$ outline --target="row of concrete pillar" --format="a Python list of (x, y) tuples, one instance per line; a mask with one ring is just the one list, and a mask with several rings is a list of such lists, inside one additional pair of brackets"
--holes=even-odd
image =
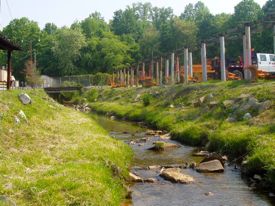
[[(178, 83), (181, 81), (179, 56), (175, 57), (175, 53), (171, 53), (171, 59), (167, 58), (165, 62), (164, 62), (162, 56), (159, 61), (152, 61), (149, 68), (149, 76), (153, 78), (154, 76), (157, 85), (161, 85), (165, 82), (167, 84), (173, 84)], [(117, 73), (117, 78), (121, 85), (130, 86), (138, 85), (139, 79), (145, 80), (146, 76), (145, 67), (145, 63), (142, 63), (142, 68), (141, 73), (138, 65), (135, 70), (134, 68), (121, 70)], [(245, 33), (243, 36), (243, 63), (245, 67), (252, 65), (251, 50), (251, 35), (250, 26), (246, 24), (245, 29)], [(189, 83), (189, 78), (193, 79), (193, 55), (188, 48), (184, 48), (184, 83)], [(226, 70), (225, 49), (225, 40), (224, 36), (220, 36), (220, 73), (220, 77), (223, 82), (227, 80)], [(202, 76), (202, 81), (206, 82), (208, 80), (207, 71), (207, 60), (206, 43), (203, 42), (201, 45), (201, 54)], [(245, 69), (244, 75), (244, 79), (249, 79), (249, 75)], [(274, 52), (275, 54), (275, 24), (274, 27)], [(163, 62), (165, 64), (165, 71), (163, 71)], [(165, 79), (163, 79), (163, 74), (165, 75)]]

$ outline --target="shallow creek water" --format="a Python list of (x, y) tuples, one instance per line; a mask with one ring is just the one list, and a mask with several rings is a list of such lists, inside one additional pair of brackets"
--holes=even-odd
[[(154, 152), (147, 149), (153, 146), (153, 142), (159, 140), (159, 137), (154, 137), (146, 134), (147, 128), (140, 126), (136, 124), (123, 121), (114, 121), (102, 116), (92, 115), (93, 118), (104, 128), (109, 132), (111, 136), (127, 143), (131, 146), (135, 154), (132, 171), (136, 174), (144, 178), (157, 178), (157, 183), (137, 183), (132, 186), (132, 205), (137, 206), (166, 206), (170, 205), (177, 206), (268, 206), (273, 205), (267, 197), (251, 190), (241, 178), (240, 171), (232, 167), (226, 166), (224, 174), (206, 174), (198, 173), (192, 169), (184, 169), (182, 172), (195, 178), (195, 183), (186, 185), (182, 184), (175, 184), (165, 180), (158, 176), (160, 171), (154, 170), (140, 169), (154, 165), (171, 165), (195, 162), (200, 162), (200, 158), (191, 156), (195, 148), (182, 145), (178, 148), (162, 152)], [(146, 143), (131, 145), (131, 141), (140, 139), (145, 137), (149, 138)], [(170, 140), (167, 140), (169, 142), (176, 143)]]

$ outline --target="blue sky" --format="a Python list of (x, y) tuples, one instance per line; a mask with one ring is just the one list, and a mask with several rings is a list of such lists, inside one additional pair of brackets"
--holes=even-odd
[[(82, 20), (95, 11), (99, 11), (107, 21), (111, 19), (113, 15), (113, 12), (119, 9), (124, 9), (126, 6), (136, 2), (151, 2), (153, 6), (164, 7), (172, 7), (176, 15), (178, 15), (184, 11), (185, 6), (189, 3), (196, 3), (198, 0), (127, 0), (1, 0), (0, 25), (1, 29), (8, 24), (14, 18), (26, 17), (39, 23), (39, 27), (43, 28), (46, 23), (50, 22), (54, 23), (59, 27), (67, 25), (68, 26), (77, 20)], [(208, 7), (213, 14), (216, 14), (224, 12), (229, 13), (234, 13), (234, 6), (238, 4), (241, 0), (202, 0)], [(267, 0), (254, 0), (262, 6), (263, 6)]]

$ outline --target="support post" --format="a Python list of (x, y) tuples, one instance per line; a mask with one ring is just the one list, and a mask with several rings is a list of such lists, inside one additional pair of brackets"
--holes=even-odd
[[(246, 49), (245, 49), (246, 51), (246, 67), (243, 67), (246, 68), (248, 66), (252, 65), (251, 48), (251, 32), (250, 27), (247, 23), (245, 26), (245, 36), (246, 44), (245, 42)], [(244, 78), (245, 80), (249, 80), (250, 78), (250, 73), (249, 71), (245, 69), (244, 72)]]
[(184, 83), (187, 84), (188, 84), (188, 76), (189, 78), (188, 69), (189, 71), (188, 66), (188, 57), (189, 53), (188, 48), (185, 48), (184, 51)]
[(189, 74), (192, 79), (193, 77), (193, 57), (192, 52), (189, 52), (189, 56), (188, 60), (189, 66)]
[(10, 90), (11, 82), (11, 51), (8, 51), (7, 56), (8, 61), (7, 64), (8, 62), (7, 75), (7, 90)]
[(220, 60), (221, 75), (221, 79), (222, 81), (226, 81), (226, 75), (225, 60), (225, 41), (224, 36), (221, 36), (220, 39), (220, 58), (221, 62)]
[(201, 48), (201, 54), (202, 70), (202, 78), (203, 82), (206, 82), (207, 80), (207, 59), (206, 48), (206, 44), (204, 43), (202, 43)]
[(171, 55), (171, 84), (174, 84), (175, 78), (175, 73), (174, 75), (175, 67), (175, 55), (173, 52)]
[(163, 59), (161, 56), (160, 63), (160, 86), (164, 85), (163, 84)]
[(156, 64), (156, 84), (159, 85), (159, 61), (157, 61)]
[(243, 34), (243, 68), (247, 67), (248, 63), (247, 65), (247, 56), (246, 51), (247, 53), (246, 48), (246, 36), (247, 35)]
[(165, 80), (166, 84), (169, 84), (169, 59), (167, 59), (166, 62), (165, 75), (165, 76), (166, 82)]
[(248, 61), (247, 60), (248, 66), (251, 65), (252, 65), (251, 48), (251, 33), (250, 26), (248, 25), (246, 25), (245, 30), (246, 36), (246, 40), (247, 44), (246, 42), (247, 51), (247, 55)]
[(273, 49), (274, 51), (273, 51), (275, 55), (275, 24), (273, 26)]

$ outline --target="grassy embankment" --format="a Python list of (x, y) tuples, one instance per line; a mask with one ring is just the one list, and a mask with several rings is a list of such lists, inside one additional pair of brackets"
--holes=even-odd
[[(233, 82), (221, 83), (213, 82), (186, 86), (180, 85), (167, 87), (143, 88), (90, 90), (83, 94), (84, 100), (89, 101), (92, 109), (100, 113), (114, 115), (120, 118), (136, 121), (143, 121), (153, 127), (171, 132), (173, 138), (183, 143), (195, 146), (203, 146), (207, 145), (210, 151), (217, 151), (229, 155), (231, 159), (243, 157), (248, 161), (247, 168), (250, 174), (258, 173), (264, 175), (266, 180), (275, 188), (275, 111), (274, 107), (275, 99), (275, 82), (262, 82), (251, 84), (243, 82)], [(267, 111), (260, 113), (251, 109), (248, 111), (254, 116), (249, 120), (242, 120), (243, 115), (248, 112), (247, 110), (242, 111), (232, 105), (231, 107), (225, 107), (223, 103), (226, 100), (234, 100), (241, 108), (242, 99), (237, 99), (243, 94), (248, 94), (253, 97), (257, 98), (259, 102), (271, 101), (272, 105)], [(213, 93), (213, 106), (208, 105), (194, 106), (194, 104), (199, 98)], [(226, 121), (231, 114), (234, 114), (237, 121), (233, 122)]]
[[(0, 130), (1, 134), (0, 143), (0, 205), (10, 202), (14, 202), (18, 205), (119, 205), (125, 196), (124, 179), (129, 174), (127, 172), (132, 155), (131, 150), (124, 144), (109, 137), (107, 133), (94, 121), (86, 115), (60, 105), (49, 99), (43, 91), (26, 91), (32, 99), (32, 104), (24, 106), (18, 99), (18, 95), (21, 91), (0, 92)], [(27, 121), (21, 118), (21, 123), (16, 124), (14, 119), (21, 109), (27, 117)]]

